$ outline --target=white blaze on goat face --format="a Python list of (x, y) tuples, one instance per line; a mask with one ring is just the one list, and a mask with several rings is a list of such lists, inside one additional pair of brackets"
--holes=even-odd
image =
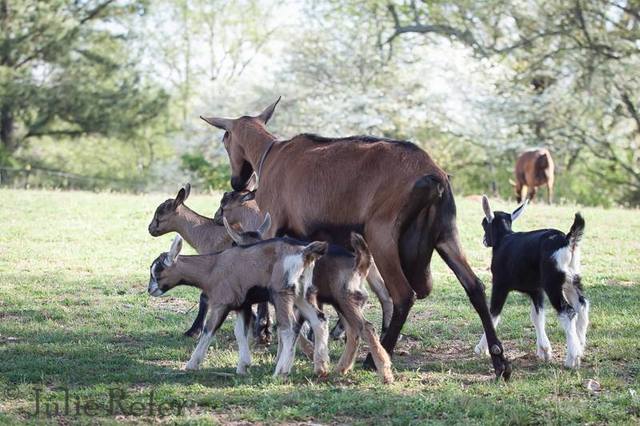
[(148, 288), (148, 292), (151, 296), (156, 297), (161, 297), (164, 293), (159, 287), (157, 280), (157, 273), (156, 271), (158, 264), (157, 262), (154, 262), (150, 269), (151, 279)]

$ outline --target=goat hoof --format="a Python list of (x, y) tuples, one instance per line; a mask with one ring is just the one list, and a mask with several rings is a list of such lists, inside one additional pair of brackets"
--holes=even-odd
[(573, 357), (567, 356), (567, 357), (564, 364), (567, 368), (571, 369), (575, 369), (579, 368), (580, 364), (580, 358), (578, 357)]
[(495, 358), (493, 363), (496, 376), (496, 380), (503, 378), (506, 382), (510, 379), (512, 372), (512, 368), (511, 364), (508, 360), (503, 357), (499, 357), (496, 361)]
[(474, 351), (476, 355), (481, 356), (489, 356), (488, 346), (479, 344), (475, 347)]
[(536, 354), (538, 358), (544, 361), (550, 361), (552, 358), (552, 353), (551, 348), (547, 348), (539, 347), (538, 346)]
[(491, 354), (496, 355), (501, 355), (503, 351), (502, 350), (499, 345), (495, 344), (491, 346)]
[(189, 361), (185, 366), (185, 368), (184, 369), (188, 371), (194, 371), (199, 369), (199, 365), (195, 362)]
[(191, 328), (184, 333), (184, 336), (196, 338), (201, 334), (202, 329), (200, 328)]

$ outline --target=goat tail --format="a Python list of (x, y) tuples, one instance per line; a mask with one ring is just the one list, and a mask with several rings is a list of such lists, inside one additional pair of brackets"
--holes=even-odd
[(567, 236), (568, 244), (569, 242), (569, 249), (572, 254), (575, 252), (583, 236), (585, 227), (585, 220), (579, 212), (575, 214), (574, 221)]
[(358, 233), (352, 232), (351, 235), (351, 244), (355, 252), (356, 259), (355, 266), (356, 270), (363, 276), (367, 276), (372, 262), (372, 257), (370, 251), (366, 242), (362, 236)]
[(328, 249), (328, 242), (314, 241), (303, 248), (302, 253), (303, 258), (305, 262), (305, 264), (310, 262), (326, 254)]

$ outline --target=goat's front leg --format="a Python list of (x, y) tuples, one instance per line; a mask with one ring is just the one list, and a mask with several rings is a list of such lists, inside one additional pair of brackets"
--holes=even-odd
[[(503, 289), (503, 286), (499, 286), (494, 285), (492, 289), (490, 307), (491, 321), (495, 330), (500, 321), (500, 314), (503, 308), (507, 298), (508, 292)], [(489, 351), (486, 334), (484, 332), (478, 344), (475, 348), (475, 353), (479, 355), (484, 355), (489, 356)]]
[(202, 330), (206, 315), (208, 307), (208, 298), (206, 293), (202, 292), (200, 296), (197, 316), (194, 321), (190, 329), (185, 332), (185, 336), (194, 337), (198, 337)]
[(229, 310), (226, 306), (216, 306), (211, 308), (203, 331), (196, 347), (190, 359), (184, 368), (187, 370), (198, 370), (206, 355), (206, 353), (216, 331), (221, 325), (228, 314)]
[(251, 364), (251, 355), (249, 337), (253, 315), (253, 313), (250, 306), (240, 311), (237, 311), (237, 316), (234, 331), (235, 336), (238, 344), (239, 356), (236, 372), (239, 374), (246, 374), (248, 368)]

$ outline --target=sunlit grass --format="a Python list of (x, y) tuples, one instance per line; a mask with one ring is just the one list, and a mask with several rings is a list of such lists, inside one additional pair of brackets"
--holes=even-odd
[[(107, 407), (111, 387), (127, 391), (127, 402), (147, 401), (152, 391), (157, 401), (182, 400), (190, 406), (180, 415), (171, 414), (161, 419), (171, 422), (246, 421), (278, 422), (403, 423), (430, 421), (448, 423), (637, 423), (640, 419), (639, 381), (640, 365), (640, 214), (633, 210), (583, 208), (587, 226), (583, 247), (584, 284), (593, 305), (587, 352), (581, 371), (568, 371), (563, 368), (564, 338), (554, 315), (549, 314), (547, 328), (556, 356), (548, 365), (535, 359), (535, 334), (529, 319), (529, 301), (516, 293), (508, 300), (498, 332), (515, 367), (511, 383), (494, 383), (489, 360), (475, 357), (472, 350), (481, 333), (480, 322), (457, 281), (440, 260), (434, 257), (435, 286), (431, 297), (417, 302), (405, 327), (394, 364), (397, 382), (389, 386), (381, 385), (376, 375), (359, 367), (345, 377), (331, 375), (328, 380), (316, 380), (309, 362), (298, 355), (294, 374), (286, 380), (271, 378), (275, 348), (254, 348), (254, 365), (247, 377), (235, 376), (236, 350), (230, 317), (212, 346), (202, 371), (187, 373), (181, 370), (196, 342), (181, 335), (193, 321), (197, 292), (192, 289), (176, 289), (168, 298), (152, 299), (146, 295), (149, 263), (170, 245), (171, 235), (152, 239), (146, 229), (156, 205), (167, 197), (160, 195), (135, 196), (131, 195), (1, 190), (0, 229), (0, 422), (44, 421), (59, 422), (89, 422), (94, 418), (72, 413), (48, 419), (44, 413), (35, 419), (35, 388), (43, 389), (45, 401), (62, 400), (61, 386), (82, 400), (94, 400)], [(482, 246), (479, 200), (459, 198), (459, 228), (470, 263), (489, 287), (490, 252)], [(516, 225), (517, 231), (550, 226), (568, 231), (577, 207), (532, 205)], [(218, 206), (218, 197), (193, 194), (188, 203), (195, 209), (210, 216)], [(105, 414), (103, 409), (98, 420), (144, 422), (149, 416)], [(372, 302), (367, 315), (378, 325), (379, 308)], [(594, 393), (584, 386), (589, 378), (599, 382), (602, 390)], [(332, 359), (335, 363), (343, 345), (333, 342)], [(495, 209), (515, 207), (496, 200)]]

